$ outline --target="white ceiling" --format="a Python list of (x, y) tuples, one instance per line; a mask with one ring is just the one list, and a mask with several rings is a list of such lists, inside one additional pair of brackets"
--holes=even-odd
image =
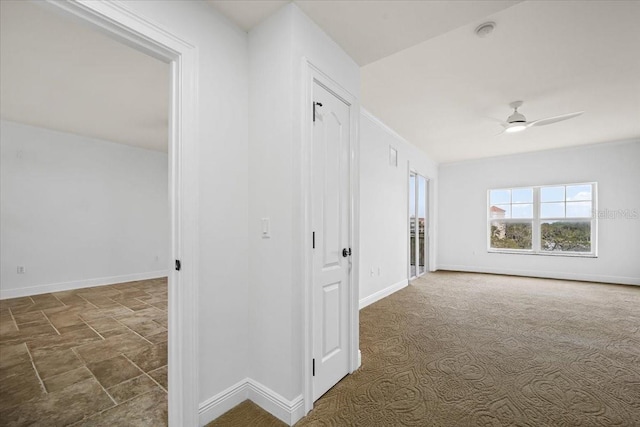
[[(458, 0), (454, 1), (432, 0), (428, 1), (402, 0), (377, 0), (373, 1), (361, 0), (296, 0), (295, 3), (348, 53), (359, 65), (363, 66), (416, 44), (454, 29), (516, 4), (521, 0)], [(209, 0), (215, 7), (241, 27), (247, 31), (281, 7), (290, 1), (247, 1)]]
[[(299, 0), (295, 2), (362, 65), (362, 105), (415, 145), (421, 147), (437, 161), (444, 162), (640, 137), (640, 12), (640, 1), (525, 1), (319, 1)], [(166, 150), (169, 66), (34, 3), (0, 1), (1, 12), (0, 39), (0, 114), (6, 119), (158, 150)], [(502, 129), (493, 119), (507, 119), (510, 101), (525, 100), (521, 112), (531, 120), (582, 110), (586, 112), (578, 118), (518, 134), (494, 136)], [(209, 2), (247, 30), (289, 1), (213, 1)], [(496, 21), (497, 28), (489, 38), (476, 38), (473, 29), (486, 20)]]
[(166, 152), (168, 139), (169, 65), (135, 50), (75, 21), (31, 2), (0, 1), (0, 115), (3, 119)]
[[(640, 2), (636, 1), (405, 1), (321, 1), (295, 0), (296, 4), (320, 26), (362, 66), (362, 105), (412, 143), (420, 147), (439, 163), (578, 145), (640, 138)], [(496, 119), (505, 120), (511, 111), (507, 104), (517, 100), (525, 101), (520, 111), (532, 120), (585, 110), (581, 117), (515, 134), (496, 135), (502, 130)], [(213, 5), (247, 30), (286, 2), (243, 1), (239, 2), (211, 1)], [(489, 38), (479, 38), (473, 33), (476, 27), (488, 19), (496, 22), (497, 28)]]
[[(474, 35), (477, 22), (464, 26), (368, 65), (362, 68), (362, 105), (408, 140), (422, 148), (439, 162), (445, 162), (531, 151), (636, 138), (640, 137), (640, 1), (606, 1), (556, 2), (527, 1), (486, 17), (497, 24), (494, 34), (484, 39)], [(583, 110), (583, 116), (551, 125), (529, 129), (521, 133), (495, 136), (503, 128), (490, 118), (505, 120), (511, 111), (507, 104), (516, 100), (525, 100), (519, 111), (532, 120)]]
[(248, 31), (256, 25), (286, 4), (290, 3), (291, 0), (208, 0), (216, 9), (228, 17), (240, 27), (246, 31)]

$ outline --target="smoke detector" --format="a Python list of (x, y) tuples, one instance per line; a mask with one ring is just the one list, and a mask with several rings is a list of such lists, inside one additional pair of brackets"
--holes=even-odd
[(488, 36), (492, 33), (496, 26), (495, 22), (485, 22), (477, 27), (475, 31), (476, 35), (481, 38), (487, 37)]

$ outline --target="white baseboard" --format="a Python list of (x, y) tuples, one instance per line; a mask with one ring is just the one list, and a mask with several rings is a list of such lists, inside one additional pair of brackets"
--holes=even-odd
[(277, 418), (289, 425), (293, 425), (304, 416), (303, 396), (301, 394), (293, 400), (288, 400), (265, 386), (251, 379), (247, 379), (249, 394), (248, 392), (249, 399), (265, 410), (273, 415)]
[(262, 384), (249, 378), (246, 378), (221, 392), (209, 399), (199, 405), (199, 422), (201, 426), (205, 425), (239, 404), (248, 399), (288, 425), (293, 425), (304, 416), (303, 396), (301, 395), (293, 400), (288, 400)]
[(388, 296), (401, 289), (408, 286), (408, 281), (409, 280), (405, 279), (401, 281), (391, 285), (364, 298), (360, 299), (359, 304), (359, 309), (363, 309), (365, 307), (378, 301), (383, 298)]
[(226, 412), (244, 401), (248, 398), (248, 383), (246, 378), (212, 397), (199, 405), (199, 422), (200, 426), (204, 426)]
[(501, 269), (469, 266), (457, 265), (438, 265), (437, 270), (469, 272), (521, 276), (543, 278), (595, 282), (632, 285), (640, 285), (640, 278), (636, 278), (621, 276), (615, 276), (599, 275), (564, 272), (555, 272), (536, 270), (521, 270)]
[(158, 271), (100, 278), (89, 279), (32, 286), (24, 288), (6, 289), (0, 289), (0, 299), (14, 298), (47, 293), (65, 291), (98, 286), (109, 285), (133, 281), (153, 279), (156, 278), (167, 277), (169, 272), (166, 270)]

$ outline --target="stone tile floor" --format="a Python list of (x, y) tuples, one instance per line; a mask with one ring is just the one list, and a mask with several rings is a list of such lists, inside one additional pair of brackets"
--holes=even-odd
[(167, 279), (162, 278), (31, 296), (0, 301), (0, 424), (4, 426), (38, 425), (57, 426), (167, 426)]

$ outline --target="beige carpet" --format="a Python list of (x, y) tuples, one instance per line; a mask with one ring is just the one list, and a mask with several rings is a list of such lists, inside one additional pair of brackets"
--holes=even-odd
[[(417, 280), (407, 288), (361, 311), (361, 346), (363, 363), (361, 369), (347, 377), (316, 402), (314, 410), (296, 425), (305, 426), (640, 426), (640, 287), (624, 286), (488, 275), (439, 272)], [(269, 426), (283, 425), (250, 402), (245, 402), (213, 422), (209, 426)]]

